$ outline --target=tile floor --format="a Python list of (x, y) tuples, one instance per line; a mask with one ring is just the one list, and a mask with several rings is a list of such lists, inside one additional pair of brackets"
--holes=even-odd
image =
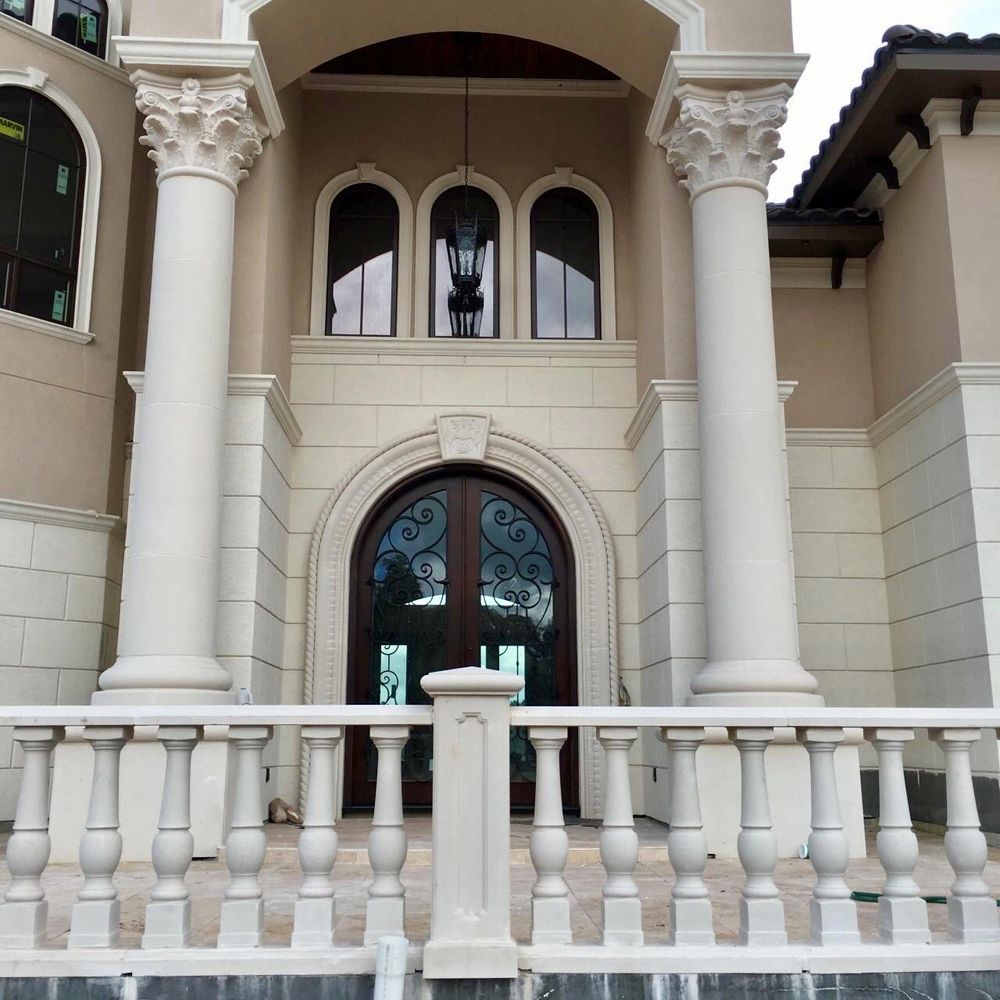
[[(364, 846), (370, 820), (365, 816), (348, 816), (338, 824), (340, 853), (334, 872), (338, 905), (337, 944), (360, 945), (363, 935), (367, 884), (370, 878)], [(601, 886), (604, 879), (598, 856), (598, 830), (595, 825), (569, 825), (571, 852), (566, 878), (570, 888), (574, 939), (578, 943), (596, 943), (600, 936)], [(300, 873), (295, 852), (296, 828), (268, 825), (269, 851), (260, 876), (266, 902), (266, 945), (287, 945)], [(666, 942), (669, 895), (674, 877), (666, 853), (666, 828), (651, 820), (639, 819), (640, 861), (635, 876), (640, 889), (648, 944)], [(407, 892), (407, 934), (415, 943), (427, 938), (430, 918), (430, 817), (418, 814), (407, 819), (411, 851), (402, 875)], [(194, 861), (187, 879), (192, 895), (192, 923), (195, 945), (212, 947), (218, 931), (219, 906), (228, 876), (223, 860)], [(719, 942), (736, 939), (742, 873), (738, 861), (710, 859), (706, 870)], [(534, 877), (527, 850), (531, 827), (527, 817), (512, 820), (512, 929), (516, 940), (527, 941), (530, 927), (530, 892)], [(775, 877), (785, 902), (787, 924), (791, 940), (806, 940), (808, 928), (808, 902), (814, 876), (809, 861), (789, 860), (780, 862)], [(122, 902), (123, 947), (136, 947), (141, 934), (144, 907), (155, 876), (148, 865), (124, 864), (116, 875)], [(64, 947), (71, 907), (83, 879), (74, 866), (50, 866), (43, 878), (50, 904), (49, 943)], [(925, 895), (944, 895), (952, 879), (941, 836), (920, 833), (921, 859), (916, 875)], [(847, 877), (850, 888), (878, 892), (883, 878), (871, 835), (868, 859), (852, 862)], [(877, 905), (858, 904), (863, 937), (874, 940), (877, 926)], [(1000, 897), (1000, 849), (990, 849), (986, 877), (992, 892)], [(932, 904), (929, 911), (935, 937), (946, 932), (946, 906)], [(8, 881), (7, 869), (0, 865), (0, 890)]]

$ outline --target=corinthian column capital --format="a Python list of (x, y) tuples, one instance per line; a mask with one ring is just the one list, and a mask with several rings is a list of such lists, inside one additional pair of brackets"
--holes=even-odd
[(690, 192), (692, 199), (706, 189), (733, 184), (756, 187), (766, 194), (767, 183), (775, 168), (774, 161), (784, 155), (779, 146), (779, 129), (787, 119), (787, 101), (793, 91), (785, 83), (748, 93), (733, 89), (726, 93), (690, 85), (679, 87), (676, 96), (680, 104), (680, 112), (676, 122), (664, 140), (668, 162), (682, 179), (681, 184)]
[(218, 175), (235, 190), (240, 181), (246, 178), (255, 158), (262, 152), (262, 141), (270, 134), (248, 105), (247, 95), (251, 82), (239, 74), (214, 80), (178, 79), (142, 73), (134, 76), (137, 88), (136, 105), (144, 116), (145, 136), (140, 138), (140, 144), (149, 147), (149, 157), (156, 163), (158, 179), (173, 171), (193, 171)]

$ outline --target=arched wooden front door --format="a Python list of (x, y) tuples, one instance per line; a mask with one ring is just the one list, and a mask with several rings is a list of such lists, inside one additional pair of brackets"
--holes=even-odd
[[(441, 472), (419, 477), (395, 492), (370, 516), (354, 551), (348, 696), (354, 704), (427, 704), (420, 680), (428, 672), (472, 665), (514, 673), (525, 679), (525, 688), (515, 701), (528, 705), (575, 705), (576, 681), (572, 566), (561, 529), (541, 501), (508, 478), (473, 467), (453, 466)], [(430, 730), (418, 730), (412, 736), (403, 758), (404, 803), (430, 805), (434, 762)], [(375, 755), (366, 732), (360, 731), (349, 740), (346, 805), (363, 806), (374, 802)], [(532, 805), (534, 792), (534, 753), (523, 730), (514, 730), (511, 742), (511, 800), (513, 805)], [(576, 754), (574, 741), (563, 755), (563, 795), (568, 808), (577, 808)]]

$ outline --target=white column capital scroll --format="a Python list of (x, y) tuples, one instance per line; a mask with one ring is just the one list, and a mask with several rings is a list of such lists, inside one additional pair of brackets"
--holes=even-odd
[(668, 162), (682, 179), (680, 184), (689, 191), (692, 200), (704, 191), (721, 186), (741, 185), (755, 188), (766, 194), (768, 180), (775, 169), (774, 161), (785, 155), (779, 146), (779, 129), (787, 119), (787, 102), (792, 93), (792, 87), (784, 83), (753, 91), (730, 90), (726, 92), (693, 85), (680, 86), (676, 93), (680, 106), (679, 115), (673, 127), (663, 140)]
[(241, 74), (211, 79), (179, 78), (139, 71), (131, 76), (137, 89), (136, 104), (144, 119), (145, 135), (138, 141), (149, 149), (149, 157), (156, 164), (158, 183), (171, 173), (215, 174), (234, 190), (246, 178), (255, 159), (261, 152), (269, 131), (249, 106), (248, 94), (253, 82)]

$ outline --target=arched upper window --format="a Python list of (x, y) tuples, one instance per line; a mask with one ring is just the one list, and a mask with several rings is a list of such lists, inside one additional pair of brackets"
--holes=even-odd
[(500, 214), (496, 203), (488, 193), (476, 187), (468, 187), (468, 206), (463, 185), (445, 190), (436, 200), (431, 210), (430, 229), (431, 236), (430, 259), (430, 330), (432, 336), (449, 337), (453, 335), (448, 306), (448, 296), (452, 286), (446, 246), (448, 228), (454, 226), (456, 218), (468, 214), (477, 217), (479, 228), (487, 240), (481, 288), (484, 295), (484, 307), (479, 336), (483, 338), (494, 338), (499, 336), (499, 246)]
[(14, 18), (27, 24), (31, 24), (33, 16), (34, 0), (0, 0), (0, 12)]
[(329, 234), (327, 319), (324, 332), (328, 335), (369, 335), (394, 336), (396, 332), (396, 305), (399, 237), (399, 209), (394, 197), (382, 187), (367, 183), (359, 183), (346, 188), (337, 195), (331, 206)]
[(73, 323), (77, 285), (84, 184), (85, 157), (81, 138), (64, 112), (48, 99), (25, 89), (0, 86), (0, 286), (3, 308), (67, 326)]
[(532, 336), (539, 339), (599, 339), (601, 335), (600, 282), (600, 247), (598, 210), (591, 199), (572, 187), (557, 187), (544, 192), (534, 203), (530, 215), (531, 235)]
[(53, 36), (93, 55), (104, 58), (106, 51), (109, 21), (108, 4), (103, 0), (55, 0), (52, 30)]

